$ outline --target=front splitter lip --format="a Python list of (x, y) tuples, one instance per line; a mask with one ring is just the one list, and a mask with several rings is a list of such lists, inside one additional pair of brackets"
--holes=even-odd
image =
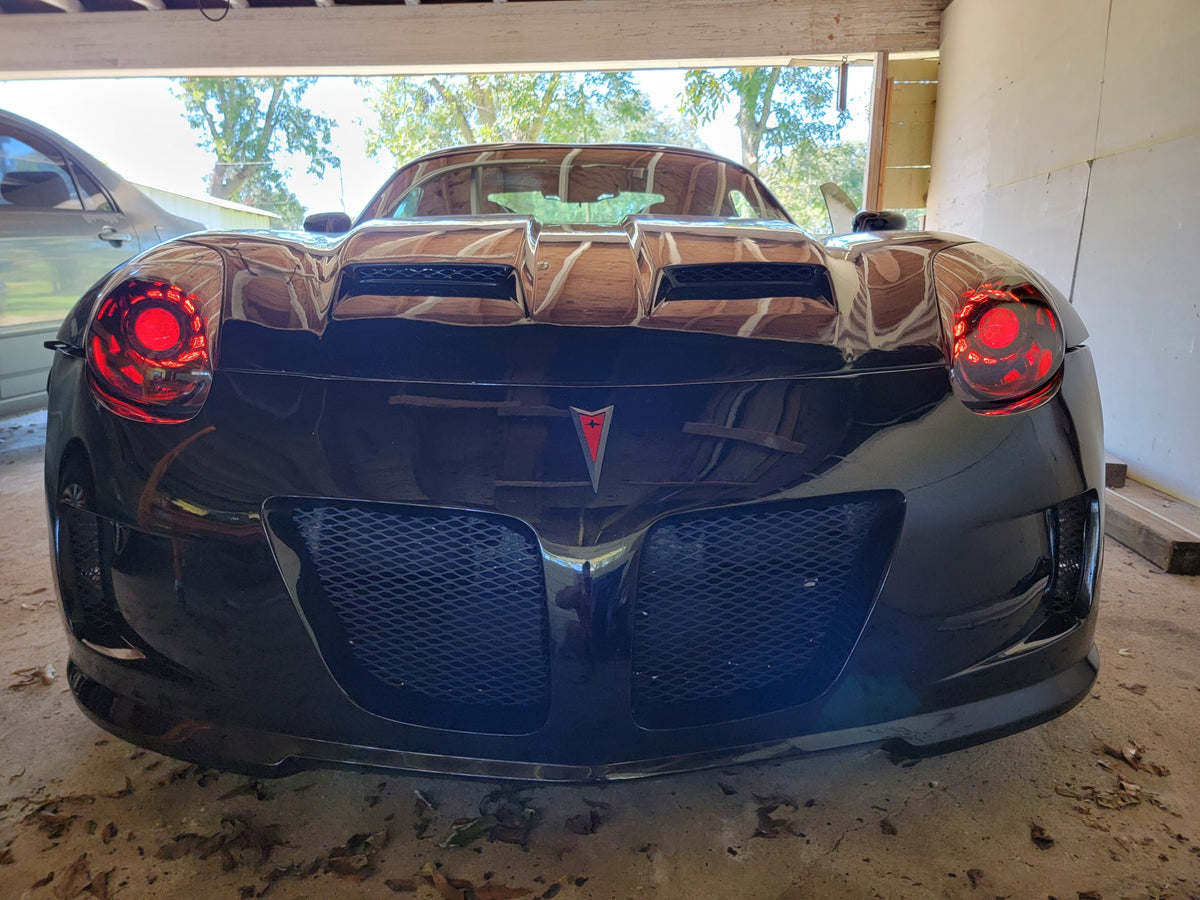
[(1085, 658), (1047, 680), (1010, 693), (949, 708), (881, 723), (804, 735), (781, 741), (646, 760), (587, 765), (530, 762), (438, 755), (342, 743), (222, 725), (171, 716), (118, 694), (84, 673), (72, 662), (69, 668), (70, 685), (82, 710), (99, 726), (121, 738), (164, 754), (208, 766), (267, 777), (282, 777), (305, 769), (344, 765), (476, 778), (571, 783), (617, 781), (768, 760), (860, 744), (898, 740), (916, 755), (931, 755), (1000, 737), (1055, 718), (1087, 697), (1098, 673), (1099, 653), (1094, 644)]

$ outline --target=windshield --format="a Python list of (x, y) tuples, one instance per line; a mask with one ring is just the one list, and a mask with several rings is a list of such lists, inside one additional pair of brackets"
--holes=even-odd
[(615, 225), (628, 215), (695, 216), (746, 219), (788, 220), (785, 213), (752, 174), (735, 164), (717, 157), (653, 148), (619, 147), (560, 147), (548, 145), (450, 151), (444, 158), (429, 158), (400, 171), (376, 199), (377, 209), (365, 212), (364, 218), (397, 218), (499, 214), (529, 215), (546, 225)]

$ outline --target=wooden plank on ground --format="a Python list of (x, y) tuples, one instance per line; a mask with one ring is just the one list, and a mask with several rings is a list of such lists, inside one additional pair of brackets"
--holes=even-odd
[(1200, 509), (1130, 479), (1122, 489), (1106, 488), (1106, 533), (1170, 574), (1200, 575)]

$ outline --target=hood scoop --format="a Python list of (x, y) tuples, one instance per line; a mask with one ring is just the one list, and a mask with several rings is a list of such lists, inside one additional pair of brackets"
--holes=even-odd
[(822, 301), (832, 307), (834, 303), (832, 288), (827, 269), (821, 265), (800, 263), (764, 262), (725, 262), (713, 264), (670, 265), (662, 267), (654, 302), (655, 306), (670, 301), (696, 301), (760, 300), (783, 297), (798, 297)]
[(338, 299), (366, 295), (389, 297), (440, 297), (479, 298), (514, 302), (518, 300), (516, 272), (512, 265), (485, 263), (448, 262), (444, 263), (376, 263), (347, 265), (343, 271), (338, 292)]

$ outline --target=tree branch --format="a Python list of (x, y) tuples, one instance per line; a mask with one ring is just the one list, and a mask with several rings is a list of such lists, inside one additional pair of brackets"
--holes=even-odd
[(436, 77), (431, 77), (429, 80), (444, 102), (451, 106), (454, 112), (455, 121), (459, 129), (463, 143), (469, 144), (476, 143), (473, 130), (458, 98)]
[(551, 77), (543, 94), (539, 106), (539, 110), (535, 126), (531, 129), (531, 133), (528, 139), (534, 141), (539, 139), (549, 111), (561, 82), (562, 73), (556, 71)]

